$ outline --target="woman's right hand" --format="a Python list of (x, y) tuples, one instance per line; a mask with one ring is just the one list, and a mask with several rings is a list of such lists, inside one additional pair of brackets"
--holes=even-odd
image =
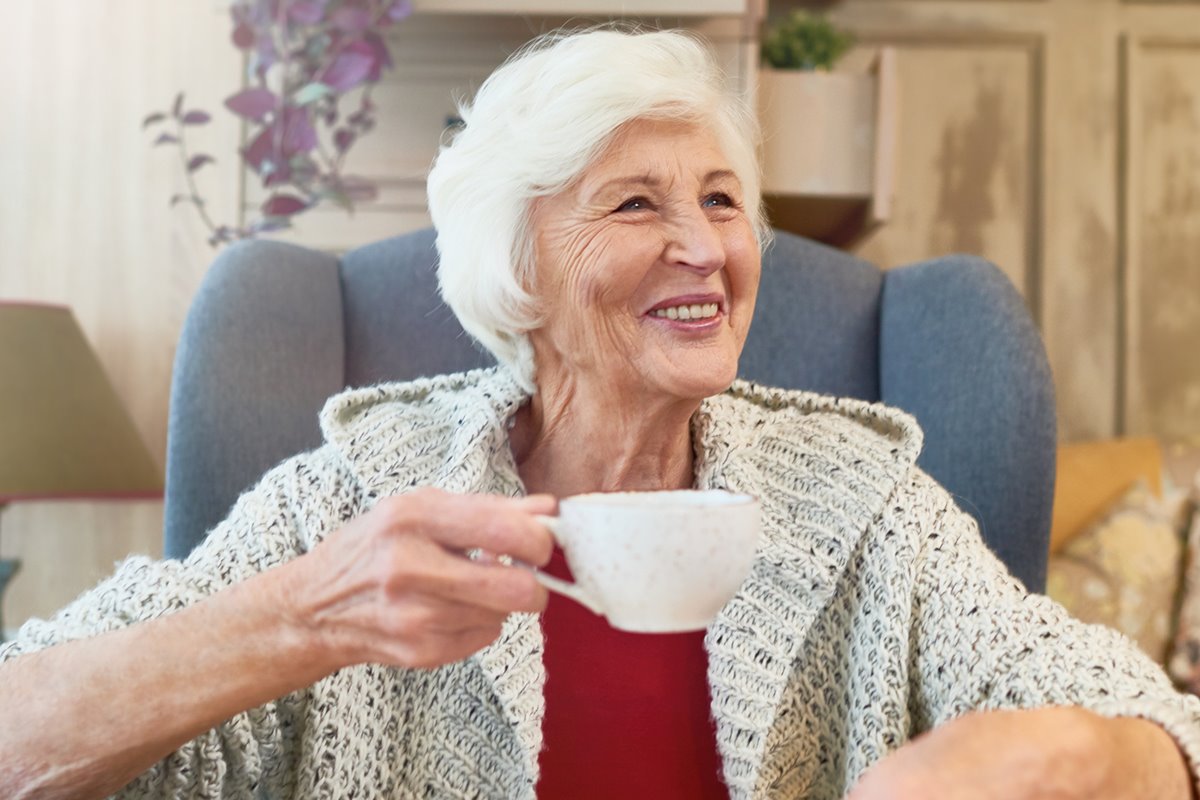
[[(386, 498), (365, 514), (335, 532), (306, 555), (283, 568), (289, 573), (282, 600), (288, 622), (317, 646), (314, 655), (321, 655), (329, 672), (357, 663), (380, 663), (403, 667), (433, 667), (461, 660), (498, 639), (504, 619), (512, 612), (541, 612), (548, 595), (529, 570), (496, 562), (494, 555), (506, 555), (528, 564), (543, 565), (549, 561), (554, 543), (550, 533), (534, 516), (555, 513), (556, 500), (549, 494), (516, 499), (487, 495), (458, 495), (426, 487), (407, 494)], [(483, 557), (472, 561), (465, 554), (472, 550), (482, 551)]]

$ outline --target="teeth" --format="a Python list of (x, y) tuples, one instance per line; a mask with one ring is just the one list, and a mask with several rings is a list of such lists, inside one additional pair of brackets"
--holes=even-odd
[(710, 303), (708, 304), (701, 304), (681, 305), (676, 307), (662, 308), (653, 312), (655, 317), (666, 318), (672, 320), (696, 320), (714, 317), (718, 311), (718, 303)]

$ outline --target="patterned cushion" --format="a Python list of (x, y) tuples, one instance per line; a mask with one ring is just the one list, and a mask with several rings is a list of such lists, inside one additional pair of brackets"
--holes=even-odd
[(1047, 593), (1082, 621), (1107, 625), (1134, 639), (1142, 649), (1159, 663), (1164, 663), (1171, 640), (1171, 620), (1180, 579), (1183, 541), (1172, 521), (1173, 509), (1156, 497), (1144, 481), (1138, 481), (1097, 521), (1068, 543), (1064, 549), (1050, 560)]

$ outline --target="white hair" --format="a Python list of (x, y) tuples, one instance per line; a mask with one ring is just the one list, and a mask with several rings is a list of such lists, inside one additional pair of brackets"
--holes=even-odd
[(534, 251), (530, 219), (534, 199), (566, 189), (602, 151), (620, 127), (638, 118), (669, 119), (699, 123), (711, 129), (742, 186), (745, 207), (761, 247), (771, 236), (762, 209), (757, 158), (758, 126), (747, 100), (728, 88), (726, 77), (706, 45), (693, 35), (677, 31), (640, 31), (608, 27), (572, 33), (558, 32), (540, 37), (514, 54), (483, 83), (472, 101), (458, 104), (462, 125), (441, 149), (428, 178), (429, 208), (437, 234), (440, 294), (467, 331), (513, 372), (528, 391), (535, 390), (535, 364), (527, 333), (540, 325), (533, 289)]

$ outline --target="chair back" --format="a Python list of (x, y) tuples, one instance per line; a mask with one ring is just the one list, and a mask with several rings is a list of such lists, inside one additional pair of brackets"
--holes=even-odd
[[(919, 463), (954, 494), (963, 508), (979, 519), (985, 540), (1031, 590), (1044, 587), (1054, 475), (1055, 431), (1053, 387), (1043, 345), (1021, 298), (1000, 270), (977, 257), (953, 256), (885, 272), (859, 258), (780, 231), (765, 254), (756, 315), (740, 364), (741, 377), (767, 384), (886, 402), (913, 413), (925, 429), (926, 443)], [(321, 444), (316, 415), (327, 398), (345, 388), (462, 370), (494, 363), (465, 333), (437, 293), (433, 231), (423, 230), (364, 246), (339, 257), (268, 240), (240, 243), (226, 249), (209, 270), (189, 312), (176, 356), (168, 434), (165, 548), (168, 557), (183, 557), (226, 515), (237, 497), (278, 461)]]

